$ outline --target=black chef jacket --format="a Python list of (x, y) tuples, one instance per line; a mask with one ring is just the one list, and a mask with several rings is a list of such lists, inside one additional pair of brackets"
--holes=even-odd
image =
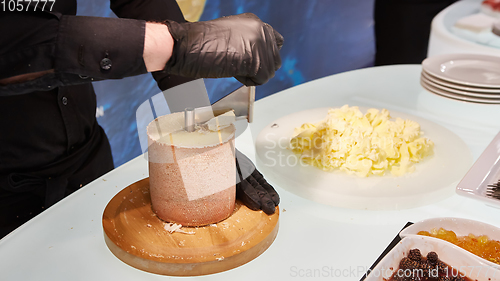
[[(49, 12), (49, 4), (44, 11), (24, 6), (23, 12), (0, 12), (0, 79), (53, 69), (53, 73), (31, 81), (16, 84), (0, 85), (0, 238), (18, 226), (67, 195), (112, 169), (113, 165), (109, 143), (104, 132), (97, 122), (95, 116), (96, 100), (91, 81), (106, 79), (117, 79), (147, 72), (142, 57), (144, 44), (145, 20), (158, 21), (169, 19), (182, 22), (184, 18), (175, 0), (145, 0), (141, 1), (111, 0), (111, 8), (119, 18), (76, 17), (76, 0), (57, 0)], [(190, 80), (157, 72), (155, 76), (162, 90)], [(21, 1), (25, 6), (30, 2)]]

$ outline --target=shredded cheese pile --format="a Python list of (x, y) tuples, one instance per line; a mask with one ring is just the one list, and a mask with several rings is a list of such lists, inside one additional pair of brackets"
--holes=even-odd
[(343, 107), (329, 110), (327, 118), (323, 121), (315, 124), (311, 123), (306, 123), (295, 129), (295, 135), (290, 141), (290, 149), (300, 155), (301, 160), (306, 163), (328, 171), (339, 169), (348, 173), (364, 177), (371, 175), (384, 175), (388, 170), (392, 175), (399, 176), (415, 170), (414, 164), (426, 157), (433, 154), (434, 143), (429, 139), (422, 137), (419, 124), (411, 120), (404, 120), (397, 117), (393, 122), (389, 112), (385, 109), (380, 110), (372, 108), (367, 110), (366, 115), (362, 113), (357, 106), (350, 107), (346, 104)]

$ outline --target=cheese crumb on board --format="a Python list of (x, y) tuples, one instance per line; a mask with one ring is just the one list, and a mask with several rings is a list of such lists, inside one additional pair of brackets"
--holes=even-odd
[(195, 234), (195, 232), (188, 232), (181, 229), (182, 227), (182, 225), (181, 224), (171, 223), (167, 223), (164, 225), (164, 229), (170, 233), (172, 233), (176, 232), (186, 234)]
[(414, 164), (433, 154), (434, 143), (427, 138), (422, 137), (423, 133), (420, 129), (420, 125), (414, 121), (397, 118), (393, 121), (388, 110), (371, 108), (364, 115), (357, 106), (350, 107), (345, 104), (342, 108), (329, 109), (326, 119), (318, 123), (306, 123), (295, 129), (294, 135), (290, 141), (290, 150), (300, 155), (302, 161), (326, 171), (331, 171), (336, 169), (363, 177), (374, 175), (383, 175), (388, 171), (395, 176), (400, 176), (415, 171)]

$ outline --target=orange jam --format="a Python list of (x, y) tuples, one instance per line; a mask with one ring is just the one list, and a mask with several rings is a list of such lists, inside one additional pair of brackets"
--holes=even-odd
[(487, 235), (477, 236), (470, 234), (467, 236), (457, 236), (453, 231), (449, 231), (442, 228), (437, 229), (432, 229), (431, 232), (425, 231), (420, 231), (416, 234), (433, 237), (445, 240), (454, 244), (470, 252), (487, 260), (495, 263), (500, 264), (500, 242), (495, 240), (490, 240)]

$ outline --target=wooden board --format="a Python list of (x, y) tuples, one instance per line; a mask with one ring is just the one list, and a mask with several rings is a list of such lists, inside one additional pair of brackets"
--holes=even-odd
[(145, 178), (123, 189), (109, 202), (103, 213), (103, 225), (105, 241), (108, 247), (114, 255), (124, 262), (136, 268), (153, 273), (175, 276), (195, 276), (216, 273), (231, 269), (244, 264), (255, 258), (265, 251), (273, 243), (278, 231), (279, 207), (276, 207), (276, 213), (270, 216), (261, 211), (252, 211), (237, 201), (234, 211), (229, 218), (219, 223), (200, 227), (183, 227), (182, 230), (195, 234), (170, 233), (164, 229), (165, 222), (159, 219), (152, 211), (149, 190), (149, 178)]

